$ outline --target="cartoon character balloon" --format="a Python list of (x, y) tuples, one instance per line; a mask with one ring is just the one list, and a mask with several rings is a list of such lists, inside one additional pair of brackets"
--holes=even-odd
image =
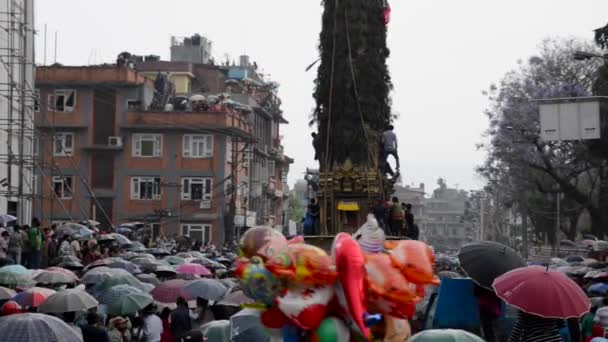
[(303, 330), (308, 331), (316, 329), (322, 322), (328, 307), (328, 305), (334, 294), (333, 286), (320, 286), (316, 287), (296, 287), (289, 289), (285, 295), (277, 298), (277, 306), (281, 311), (294, 325)]
[(281, 252), (271, 258), (265, 263), (268, 270), (278, 277), (285, 279), (293, 284), (306, 285), (314, 286), (332, 284), (337, 280), (338, 274), (333, 260), (328, 256), (326, 252), (319, 248), (308, 244), (295, 244), (289, 246)]
[(266, 260), (270, 258), (282, 250), (287, 246), (287, 240), (280, 231), (267, 227), (253, 227), (246, 231), (241, 238), (239, 245), (242, 255), (248, 258), (255, 256), (259, 256)]
[(241, 283), (244, 293), (250, 298), (268, 305), (272, 305), (274, 303), (276, 296), (280, 294), (283, 288), (281, 282), (271, 273), (265, 268), (262, 258), (253, 256), (250, 260), (242, 257), (237, 260), (237, 265), (235, 273)]
[(338, 318), (334, 317), (328, 317), (323, 320), (321, 324), (310, 337), (310, 342), (350, 342), (350, 331), (346, 326), (343, 321)]

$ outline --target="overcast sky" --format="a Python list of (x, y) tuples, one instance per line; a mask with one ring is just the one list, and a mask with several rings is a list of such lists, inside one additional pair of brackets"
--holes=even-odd
[[(391, 50), (389, 65), (394, 85), (393, 110), (401, 115), (395, 126), (399, 138), (401, 160), (406, 184), (425, 182), (429, 193), (434, 188), (438, 177), (445, 177), (450, 185), (458, 184), (461, 189), (479, 188), (482, 183), (473, 170), (483, 160), (484, 154), (474, 149), (488, 123), (481, 111), (488, 105), (481, 92), (515, 66), (517, 61), (533, 54), (542, 38), (553, 36), (578, 37), (592, 40), (592, 30), (608, 23), (608, 0), (392, 0), (392, 21), (389, 27), (388, 45)], [(171, 35), (183, 36), (199, 33), (214, 42), (214, 55), (220, 60), (227, 53), (237, 61), (240, 54), (247, 54), (274, 80), (281, 84), (280, 93), (285, 114), (290, 123), (282, 127), (286, 152), (296, 160), (290, 171), (290, 184), (302, 176), (306, 167), (314, 166), (308, 123), (314, 103), (312, 93), (316, 70), (305, 72), (306, 66), (316, 59), (322, 9), (318, 0), (37, 0), (36, 19), (39, 32), (37, 44), (37, 61), (42, 65), (44, 53), (44, 24), (48, 25), (47, 65), (54, 62), (54, 33), (58, 31), (57, 62), (67, 65), (113, 62), (117, 54), (124, 51), (140, 54), (157, 54), (168, 60)]]

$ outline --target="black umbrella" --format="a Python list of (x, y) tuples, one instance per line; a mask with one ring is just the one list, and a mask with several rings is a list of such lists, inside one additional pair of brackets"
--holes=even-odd
[(478, 284), (483, 287), (491, 290), (493, 281), (498, 277), (511, 270), (526, 266), (525, 262), (517, 252), (509, 247), (496, 242), (486, 241), (481, 241), (465, 245), (459, 252), (458, 256), (460, 265), (464, 272)]

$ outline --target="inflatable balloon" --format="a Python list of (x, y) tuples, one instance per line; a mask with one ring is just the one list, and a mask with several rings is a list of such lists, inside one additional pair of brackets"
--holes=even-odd
[(379, 297), (383, 298), (396, 305), (405, 305), (410, 302), (421, 300), (416, 294), (411, 285), (393, 264), (389, 255), (385, 254), (367, 255), (365, 266), (366, 276), (370, 296)]
[(401, 241), (392, 251), (390, 255), (393, 263), (410, 282), (422, 285), (428, 284), (439, 285), (439, 279), (434, 273), (433, 267), (434, 261), (434, 256), (433, 252), (429, 246), (423, 242), (411, 240)]
[(337, 318), (333, 317), (328, 317), (323, 320), (321, 324), (310, 337), (309, 342), (350, 342), (350, 333), (349, 329), (345, 326), (344, 322)]
[(361, 226), (357, 232), (352, 236), (359, 244), (364, 252), (369, 253), (377, 253), (382, 252), (384, 248), (385, 238), (385, 233), (380, 227), (378, 223), (373, 214), (368, 214), (367, 218), (367, 222)]
[(248, 258), (255, 256), (259, 256), (266, 260), (270, 258), (282, 250), (287, 246), (287, 240), (280, 231), (267, 227), (254, 227), (248, 229), (241, 238), (239, 245), (240, 250), (242, 255)]
[(304, 243), (305, 241), (303, 236), (299, 235), (299, 236), (294, 237), (286, 242), (288, 243), (286, 244), (291, 245), (300, 243)]
[(337, 286), (338, 298), (341, 305), (344, 309), (347, 319), (355, 325), (359, 330), (358, 332), (364, 337), (369, 338), (370, 333), (363, 320), (363, 315), (367, 310), (366, 303), (365, 278), (365, 258), (358, 243), (349, 235), (345, 233), (340, 233), (336, 235), (332, 248), (332, 253), (337, 267), (339, 282)]
[(326, 252), (319, 248), (308, 244), (295, 244), (289, 246), (281, 252), (269, 259), (266, 263), (267, 269), (279, 278), (283, 278), (294, 284), (315, 286), (332, 284), (336, 281), (338, 276), (335, 265), (332, 259), (328, 256)]
[(260, 257), (252, 257), (250, 260), (245, 258), (238, 258), (235, 274), (239, 279), (245, 294), (250, 298), (268, 305), (272, 305), (274, 303), (276, 296), (280, 294), (283, 288), (281, 282), (270, 272), (266, 269), (262, 260)]
[(277, 306), (281, 311), (294, 325), (303, 330), (308, 331), (316, 329), (321, 324), (326, 312), (330, 301), (334, 294), (333, 286), (322, 286), (318, 287), (296, 287), (289, 289), (285, 295), (277, 298)]
[(414, 301), (399, 305), (394, 302), (387, 299), (381, 296), (379, 296), (369, 293), (368, 298), (367, 307), (370, 312), (374, 312), (381, 313), (385, 315), (389, 315), (394, 317), (406, 319), (410, 319), (414, 316), (416, 308), (416, 304)]
[(388, 316), (385, 316), (385, 333), (384, 337), (383, 342), (399, 342), (408, 341), (411, 336), (411, 328), (408, 321), (404, 319), (400, 319)]
[(290, 323), (290, 321), (280, 309), (274, 307), (266, 310), (261, 313), (260, 318), (262, 323), (266, 328), (273, 329), (281, 329)]

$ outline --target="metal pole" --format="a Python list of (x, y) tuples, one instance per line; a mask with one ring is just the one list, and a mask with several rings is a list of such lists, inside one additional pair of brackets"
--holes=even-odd
[(560, 245), (559, 236), (561, 225), (561, 192), (557, 191), (556, 210), (556, 226), (555, 239), (556, 243), (557, 255), (559, 258), (560, 249)]

